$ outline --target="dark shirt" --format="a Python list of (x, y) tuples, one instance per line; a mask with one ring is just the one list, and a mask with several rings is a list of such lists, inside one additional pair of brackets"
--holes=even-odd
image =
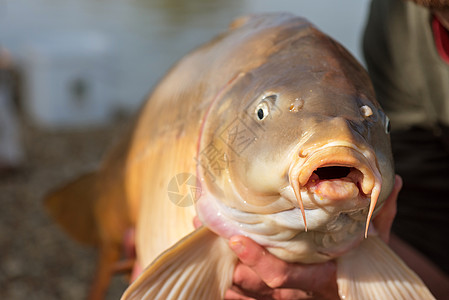
[(391, 119), (392, 127), (391, 139), (397, 173), (404, 178), (404, 186), (398, 198), (398, 212), (392, 227), (392, 231), (430, 259), (449, 275), (449, 240), (447, 236), (449, 228), (449, 145), (448, 141), (449, 109), (449, 94), (448, 33), (428, 10), (409, 1), (397, 0), (373, 0), (364, 37), (364, 52), (367, 65), (379, 101)]

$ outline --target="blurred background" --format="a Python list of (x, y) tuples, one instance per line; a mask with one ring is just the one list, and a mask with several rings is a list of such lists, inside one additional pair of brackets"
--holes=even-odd
[[(347, 47), (360, 60), (359, 42), (369, 4), (368, 0), (130, 0), (0, 0), (0, 299), (84, 299), (93, 274), (96, 255), (95, 250), (78, 244), (66, 236), (48, 217), (42, 207), (42, 198), (48, 190), (98, 165), (105, 150), (117, 140), (149, 92), (170, 66), (190, 50), (223, 31), (234, 18), (250, 13), (277, 11), (287, 11), (305, 17)], [(126, 280), (116, 275), (108, 293), (108, 299), (118, 299), (126, 286)]]

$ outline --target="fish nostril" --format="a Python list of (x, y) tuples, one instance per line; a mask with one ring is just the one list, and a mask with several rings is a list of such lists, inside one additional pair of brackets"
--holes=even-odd
[(347, 177), (351, 171), (351, 167), (334, 166), (331, 166), (327, 167), (321, 167), (315, 170), (314, 172), (320, 179), (321, 180), (326, 180), (342, 178)]

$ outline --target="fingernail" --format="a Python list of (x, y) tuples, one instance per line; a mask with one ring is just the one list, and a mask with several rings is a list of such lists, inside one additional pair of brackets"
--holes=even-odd
[(230, 241), (229, 243), (232, 250), (238, 255), (240, 255), (245, 249), (245, 247), (242, 242), (238, 237), (231, 237)]

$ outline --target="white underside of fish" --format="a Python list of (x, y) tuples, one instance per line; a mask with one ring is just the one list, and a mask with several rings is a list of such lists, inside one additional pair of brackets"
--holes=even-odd
[[(366, 216), (366, 209), (344, 212), (337, 214), (318, 208), (305, 210), (306, 217), (310, 228), (306, 233), (301, 211), (297, 206), (288, 210), (267, 214), (261, 214), (246, 212), (227, 206), (213, 196), (207, 195), (199, 199), (197, 206), (197, 211), (200, 218), (208, 227), (219, 235), (228, 238), (234, 235), (243, 235), (249, 237), (261, 245), (265, 246), (270, 252), (287, 261), (294, 262), (304, 262), (309, 263), (326, 261), (342, 254), (355, 246), (362, 238), (366, 217), (361, 218), (360, 215)], [(303, 191), (303, 200), (313, 195), (308, 192)], [(282, 195), (277, 201), (281, 202), (288, 201)], [(285, 194), (291, 195), (291, 188), (287, 188)]]

